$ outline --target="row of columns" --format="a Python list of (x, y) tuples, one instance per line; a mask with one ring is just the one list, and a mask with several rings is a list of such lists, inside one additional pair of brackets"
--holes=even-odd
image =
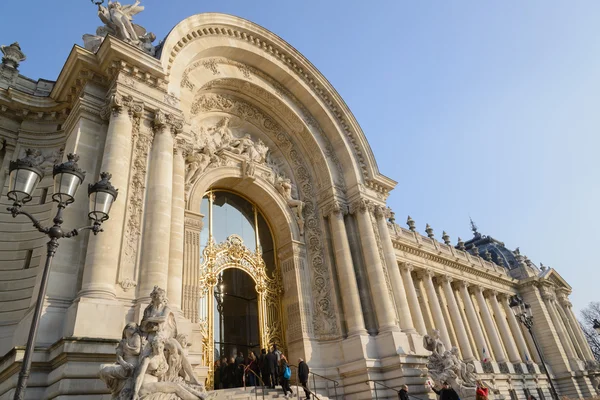
[[(181, 131), (182, 123), (171, 115), (157, 110), (152, 123), (153, 137), (148, 163), (144, 227), (142, 240), (140, 265), (144, 265), (144, 272), (139, 276), (138, 293), (138, 300), (146, 302), (154, 286), (166, 284), (167, 292), (171, 305), (176, 309), (181, 308), (182, 294), (182, 277), (183, 273), (185, 164), (184, 155), (176, 146), (175, 135)], [(111, 221), (103, 226), (105, 232), (88, 242), (88, 246), (80, 296), (84, 297), (114, 299), (116, 295), (115, 285), (117, 280), (120, 252), (125, 226), (128, 192), (132, 159), (133, 119), (137, 109), (139, 113), (139, 104), (124, 96), (115, 93), (110, 99), (109, 108), (111, 112), (109, 121), (101, 167), (101, 171), (112, 171), (112, 184), (119, 189), (119, 200), (113, 204), (110, 217)]]
[[(448, 311), (441, 309), (442, 300), (438, 295), (434, 281), (435, 274), (429, 270), (420, 270), (417, 274), (425, 289), (426, 302), (430, 307), (435, 328), (440, 331), (440, 337), (448, 349), (456, 344), (466, 362), (475, 359), (486, 360), (494, 360), (501, 363), (509, 361), (515, 363), (530, 359), (528, 346), (518, 322), (509, 307), (507, 295), (498, 293), (494, 291), (485, 291), (481, 288), (474, 286), (471, 294), (468, 282), (456, 282), (457, 292), (452, 284), (452, 278), (445, 276), (436, 276), (436, 281), (440, 284)], [(411, 272), (415, 269), (409, 264), (403, 264), (400, 268), (403, 278), (411, 314), (415, 316), (414, 320), (418, 332), (423, 335), (427, 333), (425, 323), (422, 316), (426, 311), (421, 308), (416, 289), (418, 285)], [(456, 333), (456, 343), (451, 343), (450, 336), (451, 329)], [(444, 313), (449, 313), (452, 326), (447, 326)], [(460, 300), (464, 309), (464, 317), (459, 304)], [(472, 348), (470, 337), (477, 348)]]

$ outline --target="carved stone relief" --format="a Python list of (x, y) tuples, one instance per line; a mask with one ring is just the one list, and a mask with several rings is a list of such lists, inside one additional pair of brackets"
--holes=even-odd
[(248, 104), (230, 95), (202, 94), (194, 103), (191, 111), (195, 114), (202, 112), (226, 112), (248, 121), (261, 129), (276, 141), (278, 147), (286, 156), (294, 173), (294, 177), (298, 185), (298, 199), (304, 202), (303, 212), (305, 221), (304, 228), (304, 237), (307, 244), (309, 255), (309, 262), (311, 266), (314, 308), (313, 321), (316, 333), (319, 338), (333, 338), (338, 337), (340, 332), (332, 299), (332, 286), (330, 280), (330, 273), (324, 261), (325, 254), (322, 242), (323, 234), (317, 212), (316, 193), (312, 182), (313, 178), (304, 159), (295, 147), (292, 141), (279, 124), (254, 106)]
[[(182, 83), (182, 87), (190, 87), (192, 91), (194, 85), (189, 82), (189, 73), (200, 66), (209, 61), (218, 69), (218, 64), (224, 64), (236, 66), (241, 71), (247, 71), (249, 75), (255, 75), (268, 83), (280, 98), (288, 99), (299, 109), (304, 121), (300, 119), (288, 106), (268, 91), (256, 85), (236, 79), (216, 79), (204, 85), (202, 89), (208, 89), (219, 86), (228, 86), (235, 89), (250, 93), (266, 101), (290, 126), (293, 131), (307, 136), (315, 134), (319, 139), (319, 147), (307, 149), (311, 152), (324, 152), (327, 159), (333, 163), (337, 172), (335, 176), (335, 185), (344, 191), (346, 190), (343, 168), (328, 138), (321, 129), (317, 121), (301, 102), (290, 92), (269, 75), (255, 68), (230, 60), (222, 58), (210, 58), (212, 59), (198, 61), (194, 63), (184, 71)], [(313, 128), (313, 132), (310, 132), (304, 127), (304, 123)], [(305, 142), (310, 143), (314, 139), (310, 139)], [(319, 168), (325, 168), (321, 164)]]
[[(61, 163), (63, 156), (64, 150), (64, 146), (59, 148), (46, 148), (32, 149), (34, 153), (32, 156), (34, 157), (38, 167), (43, 171), (45, 175), (51, 174), (53, 169), (53, 165)], [(19, 158), (25, 157), (26, 148), (24, 146), (20, 151)]]

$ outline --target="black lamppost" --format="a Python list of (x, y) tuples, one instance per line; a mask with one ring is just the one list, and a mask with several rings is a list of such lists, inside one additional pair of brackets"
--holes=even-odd
[(29, 213), (21, 209), (23, 205), (32, 199), (31, 195), (42, 178), (43, 173), (39, 168), (32, 150), (27, 149), (25, 158), (15, 161), (11, 161), (9, 167), (9, 187), (7, 195), (9, 199), (13, 201), (13, 205), (7, 209), (15, 217), (22, 214), (28, 217), (38, 231), (47, 235), (50, 239), (47, 245), (47, 255), (31, 325), (14, 398), (16, 400), (23, 400), (30, 372), (32, 359), (43, 303), (45, 296), (51, 263), (59, 244), (58, 239), (74, 237), (84, 230), (91, 230), (94, 235), (102, 231), (101, 224), (109, 218), (109, 213), (112, 203), (116, 200), (117, 190), (110, 183), (111, 174), (105, 172), (101, 173), (101, 181), (88, 186), (89, 204), (89, 218), (93, 221), (92, 225), (64, 232), (61, 226), (63, 222), (62, 212), (69, 204), (73, 203), (75, 194), (85, 177), (85, 172), (80, 169), (77, 164), (79, 157), (74, 154), (67, 154), (68, 161), (59, 165), (55, 165), (53, 169), (54, 187), (53, 201), (57, 203), (57, 213), (53, 220), (54, 225), (50, 227), (45, 227)]
[(593, 322), (593, 327), (597, 334), (600, 335), (600, 321), (599, 321), (596, 319), (594, 319)]
[(520, 296), (514, 295), (509, 299), (509, 304), (515, 316), (527, 329), (531, 336), (545, 371), (545, 373), (550, 384), (553, 399), (558, 400), (558, 395), (556, 391), (552, 380), (549, 374), (544, 358), (534, 334), (532, 330), (533, 324), (533, 317), (530, 305), (524, 302)]

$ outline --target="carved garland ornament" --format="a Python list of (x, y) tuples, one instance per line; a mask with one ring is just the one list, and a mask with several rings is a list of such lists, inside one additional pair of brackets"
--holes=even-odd
[(310, 171), (302, 156), (295, 148), (294, 144), (280, 126), (272, 119), (253, 106), (241, 101), (233, 96), (216, 94), (202, 94), (194, 103), (192, 107), (192, 113), (217, 111), (230, 113), (250, 122), (269, 133), (274, 137), (292, 165), (292, 169), (296, 172), (299, 196), (305, 203), (304, 209), (305, 221), (305, 239), (309, 251), (313, 277), (313, 300), (315, 312), (313, 316), (313, 323), (316, 331), (320, 338), (334, 338), (339, 336), (339, 328), (334, 307), (332, 303), (332, 297), (329, 270), (325, 262), (324, 248), (322, 243), (323, 233), (317, 216), (316, 193), (311, 181)]

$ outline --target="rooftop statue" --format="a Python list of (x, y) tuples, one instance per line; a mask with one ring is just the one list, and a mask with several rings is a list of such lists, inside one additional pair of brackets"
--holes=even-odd
[(144, 10), (144, 6), (140, 6), (140, 1), (138, 0), (132, 5), (122, 5), (121, 2), (108, 0), (107, 7), (103, 6), (104, 0), (97, 1), (93, 0), (91, 1), (98, 6), (98, 15), (104, 25), (97, 28), (96, 35), (88, 34), (83, 35), (84, 47), (92, 52), (96, 52), (102, 43), (105, 37), (110, 34), (120, 39), (137, 47), (153, 56), (155, 53), (155, 47), (151, 44), (156, 38), (154, 34), (150, 32), (146, 32), (144, 28), (132, 22), (133, 16)]

